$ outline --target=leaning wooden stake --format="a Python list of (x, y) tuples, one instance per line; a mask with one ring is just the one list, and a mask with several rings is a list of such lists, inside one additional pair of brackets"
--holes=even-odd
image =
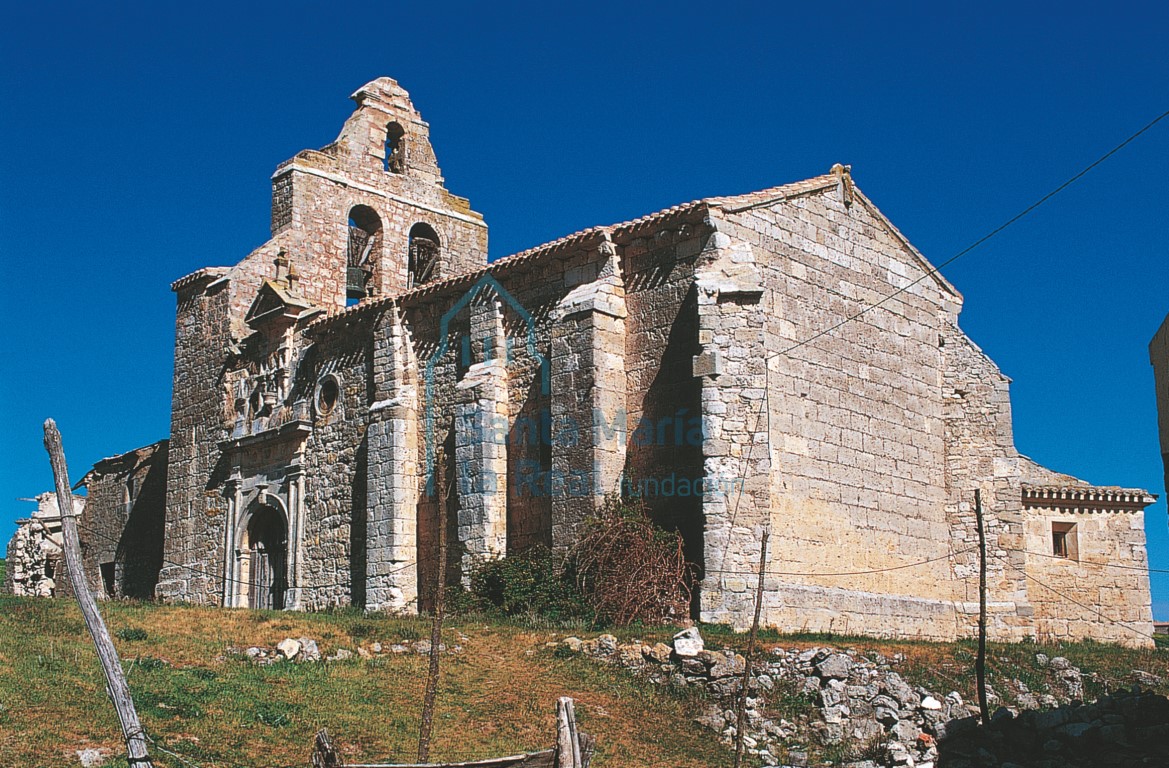
[(982, 505), (980, 489), (975, 488), (975, 508), (980, 557), (979, 582), (979, 600), (980, 604), (979, 623), (978, 650), (976, 661), (976, 681), (981, 719), (984, 725), (990, 722), (987, 699), (985, 673), (987, 617), (987, 558)]
[(422, 764), (429, 760), (429, 750), (440, 669), (440, 651), (442, 628), (444, 617), (444, 600), (447, 565), (447, 507), (450, 490), (445, 477), (445, 455), (438, 451), (435, 461), (435, 485), (438, 509), (438, 558), (434, 612), (430, 642), (429, 666), (419, 739), (418, 760)]
[(148, 755), (145, 736), (136, 712), (117, 652), (85, 579), (71, 489), (61, 437), (54, 421), (48, 418), (44, 425), (44, 444), (50, 456), (62, 526), (65, 560), (71, 584), (104, 671), (110, 696), (116, 709), (127, 748), (130, 763), (137, 768), (144, 766), (152, 768), (152, 762)]
[(752, 662), (755, 656), (764, 590), (767, 548), (769, 532), (764, 531), (762, 535), (754, 616), (750, 634), (745, 666), (742, 678), (737, 706), (735, 755), (734, 764), (735, 768), (741, 768), (746, 726), (746, 700), (748, 696), (752, 669)]

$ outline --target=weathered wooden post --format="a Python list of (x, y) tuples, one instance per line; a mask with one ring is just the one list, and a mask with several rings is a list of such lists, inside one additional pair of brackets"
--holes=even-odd
[(428, 674), (425, 691), (419, 740), (418, 761), (423, 764), (429, 760), (429, 750), (440, 669), (440, 652), (442, 629), (444, 619), (445, 593), (447, 566), (447, 507), (450, 491), (445, 472), (445, 453), (437, 450), (435, 462), (435, 488), (438, 510), (438, 557), (434, 614), (432, 624)]
[(560, 697), (557, 702), (557, 745), (556, 750), (557, 758), (555, 768), (581, 768), (582, 764), (581, 747), (576, 725), (573, 699), (569, 697)]
[(734, 763), (735, 768), (740, 768), (743, 754), (746, 722), (746, 700), (748, 696), (752, 669), (752, 661), (755, 655), (764, 591), (764, 582), (766, 570), (766, 559), (769, 531), (764, 531), (762, 535), (754, 615), (749, 640), (745, 664), (737, 706), (735, 754)]
[(987, 556), (981, 493), (981, 489), (975, 488), (975, 508), (980, 556), (979, 587), (980, 612), (979, 619), (978, 651), (976, 661), (976, 683), (981, 718), (984, 726), (989, 724), (990, 720), (987, 699), (985, 673), (987, 620)]
[(116, 709), (128, 751), (129, 761), (133, 766), (150, 768), (154, 766), (148, 755), (145, 734), (139, 721), (117, 652), (85, 579), (73, 500), (61, 437), (54, 421), (48, 418), (44, 425), (44, 444), (50, 456), (62, 526), (65, 560), (71, 584), (104, 671), (110, 696)]

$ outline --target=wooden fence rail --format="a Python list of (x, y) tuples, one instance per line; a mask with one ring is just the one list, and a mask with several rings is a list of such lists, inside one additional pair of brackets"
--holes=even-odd
[(588, 768), (593, 753), (594, 738), (577, 730), (573, 699), (563, 696), (557, 703), (557, 742), (556, 747), (536, 752), (465, 762), (431, 763), (341, 763), (327, 731), (323, 729), (316, 734), (311, 760), (312, 768)]

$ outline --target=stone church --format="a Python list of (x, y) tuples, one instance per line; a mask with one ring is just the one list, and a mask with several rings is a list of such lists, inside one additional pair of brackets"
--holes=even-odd
[[(949, 640), (973, 632), (978, 607), (977, 490), (988, 536), (991, 632), (1000, 639), (1096, 639), (1146, 645), (1152, 632), (1143, 511), (1155, 499), (1143, 490), (1093, 485), (1043, 468), (1014, 449), (1008, 379), (957, 325), (963, 298), (854, 184), (849, 167), (836, 165), (825, 175), (748, 194), (696, 200), (629, 221), (593, 227), (488, 264), (487, 224), (466, 200), (447, 191), (423, 120), (397, 82), (381, 77), (352, 94), (357, 107), (333, 143), (286, 160), (272, 175), (271, 239), (231, 267), (205, 267), (172, 283), (178, 303), (170, 441), (107, 460), (85, 477), (90, 499), (82, 522), (97, 587), (112, 595), (152, 593), (162, 601), (310, 610), (350, 604), (389, 612), (426, 610), (437, 575), (439, 525), (448, 531), (450, 578), (465, 580), (478, 563), (540, 546), (566, 554), (585, 520), (612, 494), (638, 495), (661, 525), (680, 531), (700, 579), (691, 608), (695, 618), (743, 627), (751, 621), (761, 534), (770, 531), (763, 622), (781, 629)], [(436, 500), (434, 477), (448, 477), (452, 490), (443, 509)], [(152, 479), (165, 490), (143, 505), (137, 495)]]

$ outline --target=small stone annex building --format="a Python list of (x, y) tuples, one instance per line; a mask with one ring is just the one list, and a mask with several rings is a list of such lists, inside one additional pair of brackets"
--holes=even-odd
[[(743, 626), (750, 622), (760, 537), (772, 532), (763, 621), (782, 629), (949, 639), (974, 631), (978, 598), (974, 494), (980, 489), (989, 537), (991, 630), (996, 638), (1094, 638), (1141, 645), (1153, 631), (1142, 510), (1154, 500), (1145, 491), (1095, 486), (1045, 469), (1015, 451), (1007, 379), (957, 325), (963, 298), (855, 186), (848, 167), (837, 165), (826, 175), (745, 195), (699, 200), (618, 224), (591, 228), (488, 264), (486, 223), (467, 201), (447, 192), (422, 119), (398, 83), (382, 77), (353, 94), (357, 106), (334, 143), (281, 163), (272, 177), (271, 239), (231, 267), (207, 267), (178, 280), (172, 424), (168, 447), (150, 455), (165, 463), (165, 506), (142, 512), (144, 561), (159, 568), (125, 585), (173, 601), (311, 610), (346, 604), (396, 611), (426, 609), (436, 572), (438, 525), (448, 527), (453, 578), (466, 578), (478, 562), (542, 545), (564, 554), (583, 521), (611, 494), (641, 495), (660, 524), (680, 530), (701, 578), (692, 609), (697, 618)], [(131, 502), (135, 494), (93, 493), (85, 517)], [(455, 489), (440, 511), (430, 480), (440, 467)], [(816, 336), (867, 307), (872, 309), (830, 333)]]

